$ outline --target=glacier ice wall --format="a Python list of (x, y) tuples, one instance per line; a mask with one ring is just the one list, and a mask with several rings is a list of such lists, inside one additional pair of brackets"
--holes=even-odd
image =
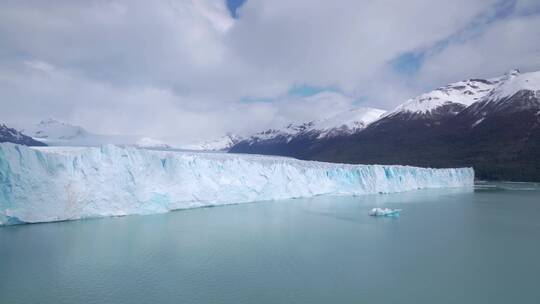
[(474, 172), (472, 168), (447, 169), (434, 169), (403, 166), (351, 165), (303, 161), (288, 158), (250, 155), (153, 151), (134, 148), (123, 148), (111, 145), (98, 148), (64, 148), (58, 147), (30, 148), (3, 142), (0, 146), (0, 225), (22, 222), (43, 222), (93, 217), (159, 213), (172, 210), (205, 206), (324, 195), (354, 195), (397, 192), (423, 188), (468, 187), (473, 186)]

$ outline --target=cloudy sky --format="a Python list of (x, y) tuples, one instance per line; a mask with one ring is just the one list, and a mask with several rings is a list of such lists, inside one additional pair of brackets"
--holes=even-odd
[(227, 132), (243, 134), (283, 125), (290, 122), (315, 119), (356, 106), (367, 106), (389, 109), (422, 92), (447, 83), (473, 77), (493, 77), (515, 68), (525, 71), (540, 70), (540, 0), (412, 0), (408, 1), (394, 0), (154, 0), (52, 0), (48, 1), (0, 0), (0, 121), (28, 124), (50, 117), (83, 126), (94, 132), (108, 134), (141, 134), (180, 143), (217, 137)]

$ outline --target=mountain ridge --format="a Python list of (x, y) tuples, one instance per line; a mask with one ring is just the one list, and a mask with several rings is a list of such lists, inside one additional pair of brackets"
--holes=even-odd
[(52, 118), (47, 118), (34, 125), (18, 127), (19, 131), (31, 137), (35, 140), (45, 143), (51, 146), (98, 146), (107, 144), (126, 145), (134, 146), (142, 148), (161, 149), (171, 149), (172, 147), (166, 143), (156, 139), (148, 137), (136, 135), (105, 135), (93, 133), (80, 126), (75, 125), (57, 120)]
[[(354, 134), (314, 140), (305, 138), (302, 142), (276, 144), (270, 141), (249, 145), (232, 147), (231, 152), (244, 153), (274, 154), (321, 161), (372, 164), (397, 164), (430, 167), (446, 167), (473, 166), (481, 179), (499, 179), (529, 181), (540, 181), (540, 117), (540, 72), (521, 73), (515, 69), (504, 75), (486, 80), (480, 79), (473, 79), (448, 85), (445, 92), (439, 88), (411, 99)], [(448, 98), (455, 96), (459, 97), (454, 99), (425, 99), (436, 95)], [(423, 107), (408, 107), (418, 100)], [(476, 92), (468, 93), (470, 86), (475, 86)]]
[[(290, 124), (281, 129), (270, 129), (245, 138), (231, 147), (230, 152), (243, 151), (242, 147), (262, 145), (261, 149), (257, 149), (257, 152), (263, 152), (263, 154), (272, 154), (269, 150), (265, 150), (264, 146), (280, 146), (278, 147), (272, 147), (272, 151), (288, 146), (303, 145), (306, 141), (326, 139), (341, 136), (354, 134), (361, 131), (374, 121), (380, 118), (386, 111), (380, 109), (364, 107), (360, 107), (342, 112), (329, 117), (298, 124)], [(296, 155), (287, 155), (290, 156), (298, 156)]]
[(0, 123), (0, 142), (7, 142), (24, 145), (31, 146), (46, 146), (46, 144), (32, 138), (13, 128), (8, 127), (6, 124)]

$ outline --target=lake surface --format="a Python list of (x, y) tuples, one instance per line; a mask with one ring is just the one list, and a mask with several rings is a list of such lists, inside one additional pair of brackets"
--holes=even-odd
[[(356, 197), (321, 197), (178, 211), (167, 214), (0, 227), (0, 303), (311, 303), (540, 303), (540, 187), (534, 184), (502, 183), (481, 183), (472, 191), (454, 189)], [(377, 207), (403, 208), (401, 218), (374, 218), (367, 215), (370, 208)]]

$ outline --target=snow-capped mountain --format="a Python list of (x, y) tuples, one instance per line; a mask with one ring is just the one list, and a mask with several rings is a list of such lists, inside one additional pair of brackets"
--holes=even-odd
[(487, 95), (491, 93), (496, 87), (519, 74), (519, 70), (512, 70), (502, 76), (488, 79), (471, 79), (457, 82), (441, 87), (429, 92), (408, 100), (386, 115), (387, 117), (398, 116), (413, 118), (417, 118), (420, 116), (428, 117), (433, 116), (437, 117), (448, 115), (455, 115), (465, 108), (481, 100)]
[(484, 99), (468, 108), (467, 112), (484, 118), (495, 113), (507, 113), (519, 111), (523, 111), (540, 108), (540, 71), (529, 73), (521, 74), (517, 72), (510, 75), (503, 81), (486, 95)]
[[(345, 162), (399, 164), (438, 167), (473, 166), (479, 178), (527, 181), (540, 181), (540, 95), (540, 72), (524, 73), (514, 70), (500, 77), (484, 81), (493, 87), (487, 92), (481, 92), (482, 97), (455, 113), (447, 112), (443, 115), (403, 115), (387, 116), (372, 124), (353, 138), (350, 137), (330, 144), (319, 144), (318, 148), (309, 157), (313, 159)], [(462, 96), (458, 95), (457, 101), (463, 102)], [(435, 112), (439, 111), (440, 107), (435, 107)]]
[(86, 130), (82, 127), (63, 122), (53, 119), (45, 119), (34, 125), (19, 128), (20, 131), (31, 136), (35, 139), (51, 146), (98, 146), (107, 144), (126, 145), (131, 145), (143, 148), (166, 149), (172, 148), (171, 146), (159, 140), (147, 137), (143, 137), (135, 135), (105, 135), (92, 133)]
[(374, 108), (361, 107), (359, 108), (353, 109), (338, 114), (326, 119), (314, 121), (311, 130), (319, 133), (317, 138), (328, 138), (338, 136), (354, 134), (364, 129), (371, 123), (377, 120), (387, 112), (383, 110)]
[(182, 149), (204, 151), (228, 151), (233, 147), (240, 145), (251, 145), (256, 143), (275, 142), (288, 143), (296, 139), (307, 137), (320, 139), (353, 134), (363, 129), (372, 122), (380, 118), (385, 112), (384, 110), (360, 107), (360, 108), (352, 109), (327, 118), (298, 124), (290, 124), (283, 128), (279, 129), (270, 129), (245, 137), (233, 134), (228, 134), (220, 138), (200, 143), (183, 146)]
[(79, 137), (84, 137), (91, 134), (81, 127), (72, 125), (52, 119), (47, 119), (49, 120), (44, 120), (38, 123), (33, 130), (33, 136), (37, 138), (44, 138), (61, 139), (68, 140), (73, 139)]
[(0, 143), (4, 142), (8, 142), (18, 144), (32, 146), (45, 146), (45, 144), (32, 138), (13, 128), (11, 128), (4, 124), (0, 124)]
[(307, 136), (320, 139), (344, 135), (349, 135), (358, 132), (374, 121), (380, 118), (386, 112), (383, 110), (372, 108), (362, 107), (343, 112), (328, 118), (308, 122), (300, 124), (289, 124), (286, 128), (280, 129), (273, 129), (258, 133), (245, 140), (253, 142), (268, 140), (273, 140), (279, 138), (289, 141), (299, 136)]
[(214, 140), (205, 141), (201, 143), (191, 144), (183, 146), (182, 149), (196, 151), (227, 151), (233, 146), (242, 140), (243, 140), (243, 137), (230, 133), (224, 136)]
[(384, 114), (384, 110), (369, 108), (356, 108), (327, 118), (300, 124), (291, 124), (282, 129), (273, 129), (258, 133), (246, 138), (235, 145), (228, 151), (235, 153), (252, 153), (291, 156), (299, 158), (307, 158), (311, 152), (309, 151), (314, 144), (335, 138), (351, 136), (360, 132)]
[(257, 133), (241, 141), (239, 144), (246, 144), (251, 145), (255, 143), (268, 141), (277, 142), (290, 142), (299, 138), (304, 138), (321, 139), (349, 135), (356, 133), (363, 129), (371, 123), (381, 117), (386, 111), (373, 108), (359, 107), (361, 108), (352, 109), (327, 118), (299, 124), (290, 124), (282, 129), (272, 129)]
[(84, 146), (93, 145), (97, 139), (97, 135), (89, 132), (82, 127), (71, 125), (51, 118), (40, 121), (38, 124), (18, 128), (24, 133), (29, 135), (35, 139), (53, 146), (72, 145), (79, 145)]
[[(406, 101), (394, 110), (369, 123), (366, 127), (352, 134), (328, 138), (296, 137), (289, 141), (268, 140), (245, 142), (241, 142), (232, 148), (231, 152), (270, 154), (289, 156), (300, 158), (335, 162), (373, 164), (395, 164), (440, 167), (474, 166), (479, 178), (533, 181), (540, 181), (540, 96), (540, 72), (521, 73), (517, 70), (513, 70), (501, 76), (487, 79), (471, 79), (450, 84)], [(293, 126), (291, 133), (300, 131), (304, 135), (309, 125)], [(288, 134), (284, 132), (267, 132), (266, 136), (275, 138), (275, 134)]]

